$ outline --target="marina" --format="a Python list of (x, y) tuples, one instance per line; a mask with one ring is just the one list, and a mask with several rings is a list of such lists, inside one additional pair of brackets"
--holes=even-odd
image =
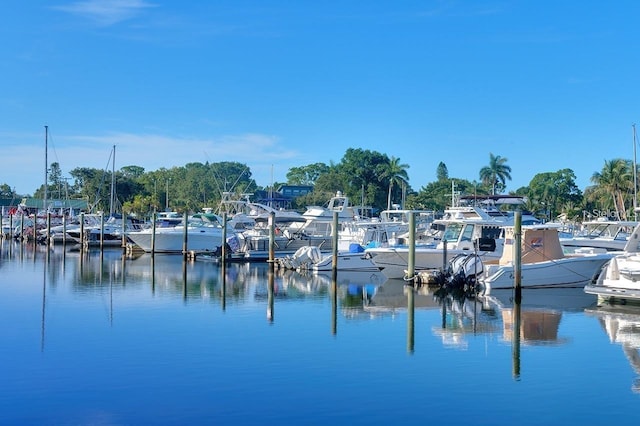
[(477, 424), (575, 424), (632, 423), (638, 420), (640, 370), (637, 364), (640, 309), (601, 306), (581, 288), (523, 289), (522, 304), (514, 304), (510, 289), (472, 298), (427, 288), (416, 291), (378, 272), (337, 271), (337, 276), (271, 269), (267, 263), (218, 263), (185, 260), (181, 255), (139, 253), (133, 256), (115, 248), (79, 250), (69, 247), (3, 240), (0, 244), (0, 323), (2, 382), (0, 386), (0, 408), (5, 424), (258, 424), (284, 422), (291, 424), (388, 424), (402, 419), (402, 424), (467, 424), (472, 417)]

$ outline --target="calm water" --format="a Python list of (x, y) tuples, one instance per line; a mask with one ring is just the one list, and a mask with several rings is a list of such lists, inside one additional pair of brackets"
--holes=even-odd
[(525, 291), (520, 314), (520, 332), (512, 332), (513, 307), (507, 292), (491, 300), (442, 300), (432, 294), (415, 294), (415, 312), (410, 313), (402, 281), (386, 281), (377, 274), (338, 274), (338, 292), (332, 292), (330, 276), (306, 277), (296, 273), (275, 272), (271, 294), (266, 265), (229, 265), (224, 280), (219, 265), (201, 261), (183, 263), (180, 255), (124, 257), (119, 250), (92, 251), (84, 255), (55, 246), (52, 250), (6, 241), (0, 246), (0, 425), (272, 424), (424, 424), (435, 421), (444, 424), (632, 424), (640, 419), (640, 308), (610, 309), (594, 307), (595, 299), (578, 289)]

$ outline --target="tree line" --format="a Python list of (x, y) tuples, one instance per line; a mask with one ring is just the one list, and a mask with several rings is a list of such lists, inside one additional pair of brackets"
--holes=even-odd
[[(224, 194), (250, 194), (259, 191), (276, 191), (281, 184), (314, 186), (312, 192), (295, 200), (293, 207), (302, 211), (306, 205), (324, 204), (337, 190), (341, 191), (357, 204), (370, 206), (379, 211), (397, 205), (403, 208), (441, 211), (452, 203), (452, 187), (460, 195), (480, 197), (505, 193), (507, 181), (511, 180), (511, 169), (506, 158), (490, 153), (488, 164), (479, 170), (477, 182), (449, 176), (446, 164), (439, 163), (435, 172), (436, 179), (417, 189), (411, 186), (408, 175), (409, 166), (398, 158), (374, 151), (357, 148), (348, 148), (339, 163), (320, 163), (291, 167), (286, 174), (287, 182), (277, 182), (265, 187), (256, 183), (248, 166), (239, 162), (191, 163), (178, 167), (148, 171), (137, 165), (126, 166), (114, 171), (78, 167), (69, 172), (71, 178), (64, 178), (58, 163), (52, 163), (49, 171), (47, 189), (50, 198), (73, 198), (86, 200), (91, 211), (109, 211), (113, 209), (146, 217), (153, 211), (169, 210), (195, 212), (207, 207), (217, 208)], [(575, 185), (575, 173), (570, 168), (536, 174), (527, 185), (509, 193), (527, 198), (525, 208), (543, 219), (554, 220), (559, 217), (569, 220), (579, 221), (599, 216), (607, 216), (629, 221), (635, 218), (636, 189), (634, 184), (637, 174), (630, 159), (606, 160), (602, 170), (591, 175), (591, 185), (583, 192)], [(20, 198), (7, 183), (0, 185), (0, 198)], [(45, 189), (44, 184), (33, 193), (34, 198), (43, 198)], [(113, 200), (111, 196), (111, 183), (115, 183)], [(109, 206), (115, 199), (116, 207)]]

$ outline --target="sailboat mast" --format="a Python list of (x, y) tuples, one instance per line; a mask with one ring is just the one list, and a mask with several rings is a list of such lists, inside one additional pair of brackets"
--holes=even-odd
[(47, 209), (48, 187), (48, 127), (49, 126), (45, 125), (45, 159), (44, 182), (44, 190), (43, 205), (43, 209), (46, 213)]
[(634, 220), (638, 221), (637, 220), (637, 174), (636, 151), (636, 133), (635, 122), (632, 126), (633, 134), (633, 175), (634, 189), (633, 187), (634, 193), (633, 203), (634, 211)]
[(115, 153), (116, 147), (114, 144), (113, 148), (112, 167), (111, 185), (110, 204), (110, 217), (113, 217), (114, 212), (115, 198)]

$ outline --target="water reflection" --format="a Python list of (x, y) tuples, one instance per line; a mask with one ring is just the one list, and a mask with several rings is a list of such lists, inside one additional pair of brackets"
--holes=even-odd
[(600, 324), (612, 343), (621, 345), (624, 354), (633, 370), (637, 376), (633, 382), (631, 388), (634, 393), (640, 393), (640, 306), (606, 305), (600, 306), (585, 310), (587, 314), (597, 317)]
[(503, 341), (526, 345), (559, 345), (567, 343), (567, 338), (558, 334), (564, 311), (580, 311), (594, 304), (594, 298), (579, 289), (524, 289), (520, 312), (516, 311), (511, 290), (494, 291), (490, 296), (478, 296), (425, 287), (413, 291), (403, 280), (387, 280), (380, 272), (355, 272), (339, 271), (335, 278), (330, 274), (316, 274), (285, 270), (270, 271), (269, 265), (262, 263), (232, 263), (224, 266), (204, 261), (185, 261), (181, 256), (144, 254), (130, 257), (118, 249), (80, 251), (15, 244), (11, 241), (3, 241), (0, 253), (0, 258), (31, 259), (45, 258), (42, 298), (42, 321), (44, 330), (47, 293), (65, 279), (77, 295), (109, 295), (109, 321), (113, 321), (113, 292), (136, 289), (150, 290), (154, 296), (181, 297), (185, 302), (197, 300), (219, 301), (224, 310), (228, 303), (251, 303), (266, 304), (267, 318), (273, 323), (278, 303), (286, 301), (317, 300), (332, 300), (331, 330), (337, 332), (337, 314), (348, 320), (367, 320), (396, 315), (400, 312), (407, 313), (408, 331), (407, 345), (412, 351), (413, 343), (411, 329), (414, 310), (440, 310), (440, 320), (431, 327), (433, 334), (441, 339), (443, 346), (466, 350), (469, 346), (469, 336), (484, 335), (497, 335)]
[[(558, 335), (563, 312), (580, 312), (594, 304), (595, 298), (591, 295), (585, 294), (582, 288), (555, 288), (551, 289), (523, 289), (521, 306), (519, 330), (523, 345), (559, 345), (567, 343), (567, 338)], [(514, 299), (513, 290), (507, 289), (494, 292), (490, 295), (477, 297), (483, 304), (483, 309), (493, 310), (501, 316), (503, 327), (503, 341), (512, 341), (514, 330)]]

